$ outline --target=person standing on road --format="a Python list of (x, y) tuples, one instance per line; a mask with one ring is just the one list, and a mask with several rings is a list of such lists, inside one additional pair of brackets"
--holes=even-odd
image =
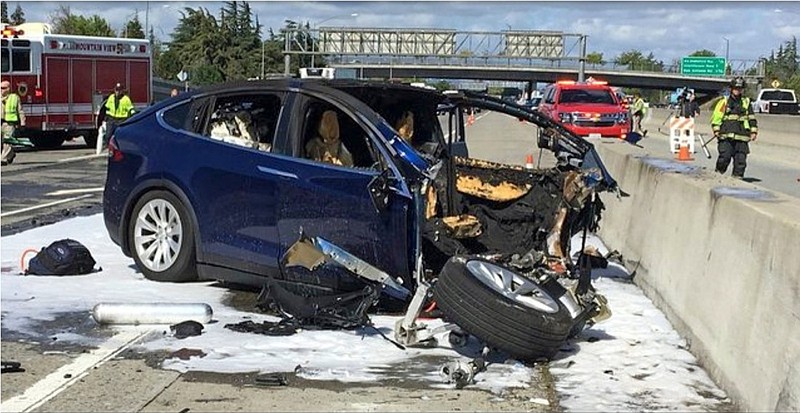
[(130, 98), (127, 94), (122, 84), (117, 83), (114, 89), (114, 93), (110, 94), (104, 105), (104, 120), (106, 124), (106, 132), (103, 137), (103, 146), (108, 143), (108, 139), (113, 133), (118, 124), (130, 117), (134, 112), (134, 106)]
[(641, 123), (647, 109), (644, 101), (639, 92), (635, 92), (634, 95), (634, 101), (632, 110), (633, 114), (634, 126), (634, 132), (638, 132), (643, 136), (647, 136), (647, 130), (643, 130)]
[(711, 123), (714, 137), (718, 139), (718, 147), (719, 155), (716, 165), (716, 171), (722, 174), (726, 173), (728, 167), (733, 157), (733, 168), (732, 175), (737, 178), (742, 179), (746, 168), (746, 159), (749, 152), (749, 142), (757, 140), (757, 121), (752, 111), (749, 98), (742, 96), (745, 85), (744, 78), (738, 77), (731, 81), (730, 88), (730, 96), (719, 100), (712, 114)]
[(679, 116), (688, 118), (691, 117), (696, 117), (699, 113), (699, 106), (696, 101), (696, 95), (690, 91), (685, 100), (682, 102), (679, 113)]
[(25, 126), (25, 116), (19, 95), (11, 90), (11, 83), (6, 80), (0, 83), (0, 88), (2, 95), (2, 101), (0, 119), (2, 119), (2, 156), (1, 160), (3, 165), (12, 163), (16, 155), (12, 145), (10, 143), (6, 143), (6, 139), (12, 139), (18, 126)]

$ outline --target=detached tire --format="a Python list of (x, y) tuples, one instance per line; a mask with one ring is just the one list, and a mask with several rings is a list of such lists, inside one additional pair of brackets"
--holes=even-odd
[(572, 326), (572, 320), (565, 306), (537, 284), (502, 266), (482, 259), (457, 257), (450, 259), (444, 267), (434, 288), (434, 296), (438, 306), (447, 318), (491, 346), (505, 351), (515, 358), (528, 361), (552, 358), (565, 342)]
[(128, 226), (128, 242), (135, 262), (146, 278), (156, 281), (169, 282), (187, 282), (197, 280), (195, 241), (195, 231), (184, 206), (174, 194), (161, 190), (146, 193), (140, 198), (133, 209)]

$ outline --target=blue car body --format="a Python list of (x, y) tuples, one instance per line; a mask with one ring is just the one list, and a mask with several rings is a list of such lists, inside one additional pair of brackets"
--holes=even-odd
[[(133, 228), (137, 203), (146, 194), (161, 190), (173, 194), (185, 210), (185, 224), (192, 227), (197, 276), (206, 279), (219, 279), (256, 286), (263, 285), (265, 277), (282, 278), (281, 257), (304, 234), (322, 238), (398, 279), (411, 290), (415, 282), (414, 273), (420, 253), (420, 233), (424, 219), (418, 189), (429, 176), (437, 159), (426, 157), (399, 136), (392, 125), (366, 102), (379, 91), (414, 93), (428, 100), (431, 115), (434, 119), (437, 107), (478, 106), (481, 95), (468, 93), (456, 97), (404, 86), (367, 86), (358, 82), (336, 84), (320, 81), (288, 79), (230, 84), (184, 94), (152, 106), (119, 126), (110, 141), (108, 172), (104, 195), (104, 219), (111, 238), (128, 256), (135, 256)], [(362, 150), (354, 153), (362, 164), (351, 168), (304, 159), (304, 136), (309, 132), (314, 105), (334, 109), (363, 135)], [(218, 107), (243, 104), (266, 94), (276, 103), (269, 151), (236, 145), (210, 137), (208, 130)], [(582, 161), (601, 171), (603, 184), (612, 189), (616, 186), (590, 145), (534, 112), (498, 99), (488, 99), (487, 106), (556, 130), (569, 139), (540, 140), (539, 145)], [(343, 280), (326, 281), (313, 274), (298, 281), (305, 285), (336, 290)], [(442, 135), (437, 124), (427, 126), (437, 137)], [(452, 114), (463, 121), (463, 112), (453, 109)]]

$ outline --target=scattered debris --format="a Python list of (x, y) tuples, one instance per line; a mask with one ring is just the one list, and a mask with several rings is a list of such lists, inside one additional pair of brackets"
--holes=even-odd
[(190, 319), (200, 323), (207, 323), (211, 321), (213, 310), (208, 304), (202, 303), (98, 303), (92, 310), (92, 316), (98, 324), (176, 324)]
[(193, 320), (188, 320), (170, 326), (170, 330), (172, 331), (175, 338), (181, 339), (193, 336), (197, 336), (201, 335), (204, 326), (200, 323)]
[(265, 373), (267, 374), (262, 374), (255, 377), (255, 384), (263, 386), (288, 386), (288, 380), (287, 376), (283, 373)]
[(474, 376), (479, 373), (486, 370), (486, 364), (484, 359), (486, 352), (484, 350), (484, 354), (476, 358), (469, 362), (458, 360), (446, 363), (439, 368), (439, 373), (444, 379), (446, 383), (455, 383), (456, 389), (461, 389), (470, 384), (474, 384)]
[(196, 356), (201, 358), (206, 356), (206, 353), (198, 349), (194, 349), (182, 348), (170, 354), (170, 358), (177, 358), (183, 360), (189, 360), (191, 357)]
[(13, 361), (1, 361), (2, 365), (1, 372), (2, 374), (9, 373), (24, 372), (27, 371), (23, 368), (21, 368), (21, 363)]
[(237, 332), (261, 334), (271, 336), (286, 336), (295, 334), (297, 331), (297, 326), (283, 321), (277, 322), (264, 321), (260, 323), (253, 322), (252, 320), (247, 320), (242, 322), (233, 324), (228, 324), (224, 325), (224, 328)]

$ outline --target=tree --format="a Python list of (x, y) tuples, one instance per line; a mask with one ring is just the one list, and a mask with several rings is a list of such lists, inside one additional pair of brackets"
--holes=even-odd
[(22, 24), (26, 22), (26, 20), (24, 16), (25, 14), (20, 5), (18, 3), (14, 12), (11, 14), (10, 18), (9, 23), (14, 26)]
[(84, 35), (106, 37), (115, 37), (116, 35), (107, 21), (98, 15), (94, 15), (90, 17), (78, 16), (72, 14), (69, 7), (70, 6), (60, 5), (58, 10), (51, 15), (50, 19), (53, 33), (77, 35)]
[(615, 58), (614, 63), (621, 65), (627, 65), (632, 70), (655, 71), (659, 72), (663, 71), (664, 67), (663, 61), (656, 60), (654, 55), (651, 51), (647, 56), (643, 55), (641, 51), (635, 50), (634, 49), (624, 52)]
[(138, 18), (138, 12), (131, 20), (127, 22), (120, 37), (140, 39), (145, 39), (145, 34), (141, 24)]
[(586, 63), (588, 63), (594, 65), (601, 65), (606, 63), (603, 58), (603, 53), (599, 52), (591, 52), (586, 55)]
[(715, 53), (711, 51), (706, 49), (701, 49), (703, 50), (698, 50), (690, 54), (689, 56), (706, 57), (715, 57), (716, 55)]
[(9, 22), (8, 13), (7, 2), (4, 1), (0, 3), (0, 22), (4, 23)]

